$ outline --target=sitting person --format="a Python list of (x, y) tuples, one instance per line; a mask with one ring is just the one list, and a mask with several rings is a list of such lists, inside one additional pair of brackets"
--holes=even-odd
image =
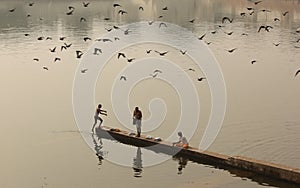
[(188, 141), (187, 141), (186, 137), (183, 136), (182, 132), (178, 132), (179, 140), (178, 142), (173, 142), (173, 146), (176, 145), (174, 146), (182, 147), (186, 149), (189, 147)]

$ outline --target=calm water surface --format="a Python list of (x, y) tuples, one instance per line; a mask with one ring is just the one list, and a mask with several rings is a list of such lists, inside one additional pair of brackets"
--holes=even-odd
[[(205, 35), (203, 42), (211, 42), (208, 46), (215, 56), (223, 72), (227, 91), (227, 106), (225, 118), (222, 128), (217, 138), (208, 150), (233, 156), (240, 155), (300, 168), (300, 118), (299, 114), (300, 78), (293, 75), (300, 67), (300, 34), (295, 32), (300, 26), (300, 0), (265, 0), (257, 5), (249, 0), (215, 0), (211, 1), (199, 0), (148, 0), (112, 1), (108, 0), (90, 1), (89, 7), (83, 7), (82, 1), (72, 1), (44, 0), (35, 2), (34, 6), (28, 6), (29, 1), (16, 1), (0, 0), (0, 53), (1, 63), (0, 76), (1, 90), (0, 111), (2, 115), (0, 120), (1, 128), (0, 187), (7, 187), (127, 187), (297, 187), (286, 183), (217, 168), (188, 161), (180, 173), (177, 168), (186, 161), (169, 160), (159, 165), (145, 168), (139, 173), (130, 168), (110, 163), (109, 159), (114, 157), (108, 146), (116, 145), (125, 153), (129, 151), (130, 162), (135, 168), (137, 159), (149, 151), (105, 140), (103, 149), (99, 150), (100, 143), (97, 138), (89, 138), (96, 146), (91, 150), (82, 138), (75, 123), (72, 105), (72, 92), (73, 80), (81, 59), (76, 58), (75, 50), (86, 51), (96, 39), (107, 33), (106, 29), (135, 22), (155, 20), (173, 23), (186, 28), (199, 36)], [(165, 120), (159, 128), (148, 133), (165, 138), (174, 130), (180, 116), (180, 102), (174, 90), (159, 79), (146, 79), (142, 84), (138, 84), (132, 91), (129, 101), (130, 108), (139, 105), (143, 110), (145, 119), (150, 116), (148, 105), (152, 98), (161, 97), (169, 109)], [(199, 94), (201, 109), (198, 128), (190, 141), (193, 146), (198, 146), (209, 118), (211, 101), (209, 86), (206, 81), (198, 83), (197, 78), (204, 74), (188, 57), (174, 54), (166, 57), (184, 70), (194, 67), (196, 72), (188, 72)], [(112, 83), (127, 63), (117, 64), (117, 58), (112, 58), (98, 79), (106, 82), (97, 82), (95, 102), (101, 101), (110, 114), (104, 119), (106, 124), (124, 129), (113, 113), (110, 97)], [(129, 47), (123, 51), (137, 58), (141, 58), (149, 48), (174, 52), (172, 47), (155, 44), (144, 44)], [(119, 15), (112, 3), (119, 3), (129, 14)], [(269, 32), (257, 32), (260, 25), (270, 25), (274, 27)], [(234, 19), (232, 23), (224, 23), (225, 27), (219, 27), (224, 16)], [(76, 8), (72, 16), (65, 15), (70, 5)], [(67, 50), (62, 52), (60, 48), (65, 43), (73, 45)], [(100, 162), (95, 153), (102, 152), (104, 159)], [(246, 7), (252, 7), (256, 10), (250, 16)], [(87, 124), (87, 132), (93, 122), (92, 118)], [(226, 49), (238, 48), (232, 53), (228, 53)], [(174, 72), (180, 80), (182, 72)], [(91, 41), (84, 41), (83, 37), (91, 37)], [(48, 50), (57, 47), (56, 52), (52, 53)], [(143, 6), (145, 11), (139, 11), (139, 6)], [(85, 18), (87, 22), (80, 22), (81, 17)], [(56, 56), (62, 59), (54, 63)], [(167, 5), (168, 11), (161, 10)], [(286, 17), (281, 14), (288, 10)], [(276, 16), (281, 21), (273, 21)], [(272, 12), (263, 12), (264, 8)], [(243, 11), (247, 16), (240, 16)], [(49, 36), (53, 40), (45, 40)], [(49, 67), (47, 72), (43, 66)], [(64, 36), (64, 41), (58, 39)], [(44, 36), (43, 40), (36, 39)], [(39, 58), (38, 62), (32, 58)], [(232, 35), (225, 34), (231, 31)], [(250, 64), (253, 59), (256, 63)], [(110, 18), (107, 22), (104, 18)], [(15, 8), (13, 12), (8, 11)]]

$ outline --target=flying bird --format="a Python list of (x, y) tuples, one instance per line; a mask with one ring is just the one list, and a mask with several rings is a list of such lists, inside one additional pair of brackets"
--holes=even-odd
[(120, 10), (119, 9), (118, 14), (124, 15), (122, 14), (126, 14), (128, 13), (124, 10)]
[(144, 11), (144, 9), (141, 5), (139, 8), (140, 11)]
[(162, 25), (163, 26), (167, 27), (166, 23), (162, 22), (159, 24), (159, 29)]
[(91, 3), (89, 2), (83, 2), (83, 6), (85, 7), (89, 7), (87, 6)]
[(84, 37), (83, 39), (85, 42), (89, 40), (93, 40), (89, 37)]
[(204, 39), (202, 38), (204, 38), (206, 34), (204, 34), (197, 39), (202, 40)]
[(84, 22), (82, 21), (86, 22), (86, 19), (83, 17), (81, 17), (80, 20), (80, 22)]
[(67, 47), (63, 45), (62, 47), (61, 45), (61, 51), (65, 49), (66, 51), (67, 49)]
[(78, 59), (82, 57), (83, 53), (82, 51), (78, 50), (76, 52), (76, 56)]
[(162, 73), (162, 71), (158, 69), (157, 69), (153, 71), (154, 75), (156, 73)]
[(68, 6), (68, 9), (71, 10), (75, 10), (75, 7), (71, 6)]
[(27, 36), (31, 35), (28, 33), (23, 34), (26, 36)]
[(45, 38), (43, 37), (38, 37), (37, 40), (43, 40)]
[(59, 40), (63, 41), (66, 37), (59, 37)]
[(300, 73), (300, 69), (296, 71), (295, 76), (295, 77)]
[(211, 42), (205, 41), (206, 44), (209, 45), (211, 44)]
[(193, 20), (189, 20), (190, 23), (194, 23), (195, 19), (191, 19)]
[(226, 20), (230, 22), (231, 24), (233, 20), (233, 18), (231, 19), (227, 17), (223, 17), (222, 19), (222, 23), (225, 23)]
[(153, 21), (148, 21), (148, 24), (151, 25), (155, 22), (152, 20)]
[(252, 60), (251, 63), (252, 64), (256, 63), (257, 61), (256, 60)]
[(46, 40), (52, 40), (52, 37), (48, 36), (47, 38), (46, 36)]
[(205, 77), (201, 77), (196, 80), (201, 81), (207, 78), (205, 78)]
[(187, 50), (183, 51), (184, 50), (180, 50), (181, 54), (184, 55), (186, 54)]
[(162, 10), (168, 10), (168, 9), (167, 5), (166, 7), (162, 8)]
[(289, 12), (290, 11), (287, 11), (281, 14), (284, 16), (286, 16)]
[(30, 2), (29, 5), (29, 6), (33, 6), (34, 4), (34, 2)]
[(114, 29), (121, 29), (117, 26), (113, 26)]
[(72, 43), (69, 44), (65, 43), (63, 44), (67, 47), (65, 48), (68, 48), (72, 46)]
[(40, 60), (37, 58), (33, 58), (34, 61), (38, 62)]
[(61, 58), (57, 57), (54, 59), (54, 62), (59, 61), (61, 61)]
[(128, 35), (130, 31), (129, 28), (124, 31), (124, 35)]
[(254, 10), (254, 8), (252, 7), (247, 7), (248, 12), (249, 11)]
[(118, 59), (122, 56), (124, 58), (126, 58), (126, 55), (124, 53), (120, 52), (119, 52), (117, 57)]
[(135, 60), (135, 58), (131, 58), (126, 60), (128, 61), (126, 62), (133, 62), (131, 61)]
[(56, 51), (56, 47), (52, 48), (54, 49), (50, 49), (49, 48), (50, 52), (55, 52)]
[(96, 39), (96, 41), (109, 42), (114, 42), (110, 39), (105, 38), (101, 39)]
[(15, 8), (11, 9), (10, 8), (9, 12), (13, 12), (17, 9)]
[(159, 54), (161, 56), (163, 56), (167, 54), (168, 52), (169, 51), (161, 52), (155, 50), (155, 52)]
[(256, 5), (262, 2), (263, 1), (257, 1), (253, 3), (255, 4)]
[(279, 43), (273, 43), (274, 46), (279, 46), (281, 44)]
[(48, 67), (44, 66), (43, 67), (44, 70), (49, 70)]
[(227, 52), (231, 53), (235, 51), (237, 48), (235, 48), (227, 50)]
[(68, 12), (66, 12), (66, 15), (73, 15), (74, 9), (73, 9)]
[(114, 37), (115, 42), (116, 41), (121, 39), (118, 37)]
[(104, 29), (108, 32), (112, 31), (112, 28), (107, 29), (107, 28)]
[(191, 71), (195, 72), (195, 69), (191, 68), (190, 68), (186, 71)]
[(154, 73), (149, 75), (152, 77), (153, 78), (157, 77), (158, 73)]
[(113, 5), (114, 9), (116, 7), (123, 7), (119, 4), (115, 3)]
[(260, 10), (263, 12), (270, 12), (272, 11), (265, 9)]
[(148, 54), (151, 53), (152, 50), (150, 49), (151, 50), (146, 50), (147, 55)]
[(109, 17), (105, 17), (104, 19), (105, 21), (109, 21), (111, 19)]
[(224, 33), (228, 35), (232, 35), (233, 33), (233, 31), (229, 32), (224, 31)]
[(83, 69), (82, 68), (81, 73), (86, 73), (88, 69)]
[(122, 76), (121, 75), (120, 80), (122, 80), (126, 81), (128, 79), (124, 76)]
[(246, 14), (247, 13), (244, 12), (240, 13), (240, 16), (246, 16)]
[(92, 54), (97, 55), (99, 55), (98, 52), (101, 53), (102, 53), (102, 50), (99, 48), (94, 48), (94, 53)]
[(280, 19), (278, 18), (274, 18), (274, 21), (280, 21)]
[(250, 12), (249, 11), (249, 15), (253, 15), (254, 14), (254, 10)]

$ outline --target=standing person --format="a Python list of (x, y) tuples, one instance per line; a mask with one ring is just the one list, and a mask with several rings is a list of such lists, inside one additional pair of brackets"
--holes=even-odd
[(94, 133), (94, 129), (96, 124), (97, 124), (97, 120), (98, 120), (100, 121), (99, 126), (100, 127), (103, 121), (103, 119), (99, 116), (100, 114), (103, 115), (107, 116), (107, 111), (105, 110), (100, 109), (102, 108), (102, 104), (98, 104), (98, 106), (95, 112), (94, 119), (95, 120), (94, 124), (92, 128), (92, 132)]
[(189, 144), (185, 136), (183, 136), (182, 132), (178, 132), (179, 140), (180, 141), (174, 142), (173, 143), (173, 147), (175, 145), (179, 147), (182, 147), (186, 149), (189, 147)]
[(133, 113), (133, 124), (136, 125), (137, 131), (137, 137), (140, 137), (141, 131), (141, 127), (142, 113), (137, 106), (136, 108), (135, 106), (135, 109)]

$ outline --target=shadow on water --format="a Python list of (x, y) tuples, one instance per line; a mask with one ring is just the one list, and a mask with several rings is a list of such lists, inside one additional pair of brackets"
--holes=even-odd
[[(99, 160), (99, 165), (101, 165), (104, 158), (104, 154), (101, 150), (102, 146), (102, 139), (106, 139), (122, 144), (133, 146), (137, 147), (136, 155), (133, 159), (133, 165), (134, 177), (142, 177), (142, 155), (141, 148), (154, 152), (158, 154), (166, 154), (172, 156), (173, 160), (178, 162), (177, 173), (179, 175), (183, 174), (183, 170), (186, 169), (187, 165), (189, 161), (193, 163), (204, 165), (209, 168), (219, 169), (220, 170), (224, 170), (230, 173), (233, 177), (237, 177), (241, 178), (241, 180), (245, 181), (248, 179), (259, 184), (264, 186), (283, 187), (295, 188), (299, 187), (299, 185), (292, 183), (272, 178), (260, 175), (249, 171), (245, 171), (225, 165), (213, 163), (212, 161), (196, 158), (187, 157), (187, 156), (180, 152), (174, 155), (170, 151), (164, 150), (161, 148), (150, 147), (146, 147), (138, 142), (129, 142), (119, 138), (115, 137), (109, 133), (105, 131), (101, 131), (100, 129), (96, 129), (96, 134), (92, 135), (95, 146), (95, 151), (97, 156)], [(99, 142), (95, 141), (98, 140)]]

